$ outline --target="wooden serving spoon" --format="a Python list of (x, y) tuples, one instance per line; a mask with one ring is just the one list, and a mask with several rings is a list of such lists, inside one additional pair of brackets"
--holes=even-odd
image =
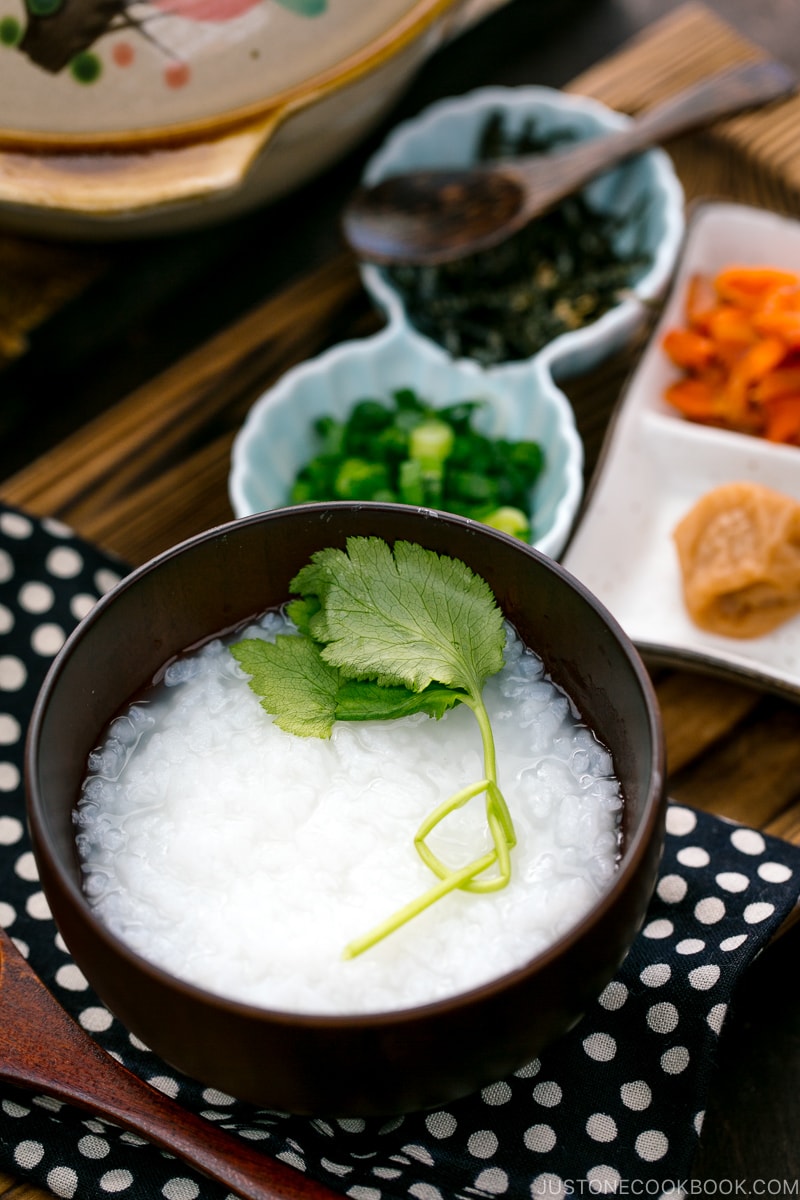
[(0, 1081), (41, 1092), (99, 1116), (139, 1134), (247, 1200), (337, 1200), (335, 1193), (293, 1168), (267, 1156), (188, 1110), (139, 1078), (106, 1053), (64, 1011), (7, 936), (0, 929), (0, 1003), (4, 1015), (0, 1029)]
[(798, 84), (794, 74), (780, 62), (765, 60), (733, 68), (682, 92), (641, 116), (626, 128), (553, 153), (492, 161), (462, 168), (422, 169), (391, 176), (374, 185), (359, 187), (342, 214), (345, 238), (360, 258), (384, 264), (434, 264), (450, 261), (493, 246), (620, 161), (669, 138), (745, 110), (755, 108), (792, 93)]

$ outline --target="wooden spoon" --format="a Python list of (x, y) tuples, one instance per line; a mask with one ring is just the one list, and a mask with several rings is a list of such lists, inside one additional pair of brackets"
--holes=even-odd
[(462, 168), (422, 169), (389, 177), (374, 185), (359, 188), (343, 212), (344, 235), (359, 258), (385, 264), (434, 264), (450, 261), (495, 245), (606, 170), (634, 154), (678, 134), (786, 96), (795, 90), (797, 82), (792, 72), (779, 62), (768, 60), (733, 68), (682, 92), (635, 120), (629, 127), (553, 153), (498, 160)]
[(0, 1027), (0, 1080), (19, 1087), (34, 1089), (83, 1109), (139, 1134), (247, 1200), (337, 1200), (335, 1193), (293, 1168), (267, 1156), (208, 1121), (192, 1113), (133, 1074), (103, 1050), (66, 1014), (4, 932), (0, 929), (0, 1003), (3, 1015)]

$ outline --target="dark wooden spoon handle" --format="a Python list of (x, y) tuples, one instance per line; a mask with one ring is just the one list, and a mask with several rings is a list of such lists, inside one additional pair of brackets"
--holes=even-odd
[(674, 136), (783, 97), (797, 89), (796, 76), (780, 62), (765, 60), (745, 64), (710, 78), (686, 90), (618, 130), (594, 137), (552, 153), (484, 162), (465, 167), (423, 169), (401, 173), (357, 190), (344, 210), (342, 225), (345, 237), (358, 255), (373, 262), (431, 264), (446, 262), (494, 246), (626, 158)]
[[(670, 138), (791, 94), (797, 87), (796, 75), (775, 59), (744, 64), (714, 76), (689, 89), (638, 117), (629, 127), (547, 156), (547, 172), (543, 172), (541, 159), (531, 161), (530, 168), (530, 204), (533, 212), (538, 212), (629, 156)], [(525, 160), (507, 163), (509, 174), (525, 179), (527, 175)]]
[(37, 1090), (109, 1120), (146, 1138), (247, 1200), (334, 1200), (334, 1193), (297, 1170), (270, 1157), (193, 1113), (139, 1078), (104, 1052), (66, 1013), (0, 929), (0, 1001), (4, 1014), (0, 1029), (0, 1079), (10, 1084)]

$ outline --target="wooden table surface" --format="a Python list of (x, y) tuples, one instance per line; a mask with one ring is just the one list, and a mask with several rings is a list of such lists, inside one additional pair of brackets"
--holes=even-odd
[[(0, 442), (0, 497), (37, 514), (59, 516), (88, 538), (135, 564), (196, 531), (231, 518), (226, 483), (232, 439), (253, 400), (289, 366), (346, 337), (365, 335), (380, 325), (361, 288), (355, 266), (338, 238), (337, 216), (366, 156), (386, 127), (367, 145), (290, 200), (216, 230), (136, 245), (49, 245), (0, 234)], [(707, 8), (652, 0), (578, 0), (571, 4), (514, 0), (436, 57), (422, 72), (391, 119), (416, 111), (434, 98), (485, 83), (547, 83), (593, 94), (628, 112), (646, 107), (704, 72), (770, 51), (800, 71), (800, 37), (796, 1), (718, 0)], [(800, 944), (797, 926), (766, 951), (745, 982), (723, 1033), (717, 1074), (692, 1178), (706, 1190), (772, 1180), (770, 1195), (790, 1192), (800, 1176), (798, 1071), (800, 1067), (800, 1006), (788, 978)], [(800, 707), (740, 683), (653, 667), (666, 730), (670, 794), (678, 801), (731, 817), (800, 844)], [(738, 119), (711, 136), (686, 138), (669, 146), (689, 195), (731, 195), (800, 214), (800, 179), (794, 178), (794, 128), (800, 129), (798, 107), (766, 128), (763, 114)], [(592, 474), (611, 412), (637, 351), (634, 347), (568, 387)], [(43, 1195), (27, 1184), (0, 1175), (0, 1197), (21, 1200)]]

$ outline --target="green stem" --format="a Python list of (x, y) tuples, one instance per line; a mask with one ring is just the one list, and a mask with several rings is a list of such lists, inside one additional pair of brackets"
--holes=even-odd
[(501, 890), (510, 882), (511, 874), (510, 847), (506, 839), (504, 830), (500, 821), (494, 812), (487, 808), (487, 817), (495, 849), (495, 858), (498, 868), (498, 874), (486, 880), (472, 878), (462, 885), (463, 890), (479, 894)]
[(487, 816), (490, 809), (495, 812), (501, 824), (507, 845), (512, 848), (517, 844), (517, 838), (512, 819), (506, 802), (497, 782), (496, 752), (491, 722), (479, 690), (476, 694), (465, 695), (463, 702), (471, 708), (477, 720), (481, 734), (483, 748), (485, 774), (489, 783), (487, 787)]
[(497, 783), (491, 780), (486, 789), (487, 794), (486, 809), (488, 819), (493, 815), (497, 820), (502, 831), (504, 841), (508, 849), (513, 848), (517, 843), (516, 831), (504, 797)]
[(463, 885), (465, 892), (500, 892), (511, 880), (511, 848), (506, 840), (503, 826), (493, 811), (487, 811), (487, 816), (494, 843), (495, 860), (498, 866), (498, 873), (487, 880), (471, 880)]
[[(443, 801), (421, 824), (415, 837), (415, 846), (423, 862), (438, 878), (438, 882), (416, 899), (410, 902), (364, 935), (350, 942), (342, 952), (345, 959), (353, 958), (370, 948), (452, 891), (459, 889), (479, 894), (500, 890), (509, 883), (511, 875), (510, 851), (516, 844), (517, 839), (509, 809), (497, 782), (496, 755), (491, 723), (479, 691), (464, 696), (463, 700), (474, 712), (481, 732), (486, 778), (466, 786)], [(440, 822), (481, 792), (486, 794), (486, 815), (493, 842), (493, 850), (463, 867), (452, 870), (428, 847), (425, 839)], [(498, 867), (497, 874), (487, 879), (478, 878), (494, 865)]]
[(467, 786), (444, 801), (425, 819), (415, 835), (415, 846), (421, 858), (433, 873), (443, 879), (450, 875), (451, 871), (426, 844), (425, 839), (435, 827), (451, 813), (462, 806), (475, 796), (486, 790), (489, 785), (490, 780), (483, 780)]
[(497, 853), (493, 850), (459, 870), (453, 871), (427, 891), (398, 910), (391, 916), (376, 926), (370, 931), (350, 942), (343, 951), (343, 957), (350, 960), (375, 945), (449, 893), (463, 887), (475, 876), (490, 868), (497, 859)]

